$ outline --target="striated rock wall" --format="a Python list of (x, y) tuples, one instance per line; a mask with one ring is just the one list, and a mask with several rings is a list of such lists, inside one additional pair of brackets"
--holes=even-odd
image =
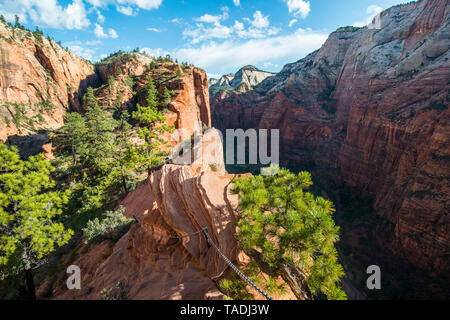
[[(34, 129), (55, 129), (62, 125), (64, 111), (70, 109), (79, 110), (83, 93), (88, 85), (96, 84), (97, 78), (93, 65), (76, 56), (60, 47), (56, 42), (24, 30), (7, 25), (0, 22), (0, 103), (1, 107), (0, 114), (0, 140), (5, 141), (8, 136), (15, 135), (21, 136), (30, 133), (30, 121), (33, 121)], [(16, 103), (24, 105), (23, 111), (13, 106), (8, 106), (7, 103)], [(27, 118), (22, 126), (18, 117)]]
[[(112, 248), (108, 248), (105, 242), (91, 247), (72, 263), (81, 267), (83, 292), (77, 293), (62, 286), (52, 292), (55, 299), (99, 299), (102, 289), (112, 287), (120, 281), (125, 282), (126, 299), (221, 299), (224, 295), (218, 291), (216, 281), (223, 276), (228, 267), (214, 249), (208, 245), (205, 237), (201, 234), (181, 239), (171, 239), (163, 236), (179, 237), (194, 233), (207, 227), (211, 236), (222, 251), (232, 260), (238, 260), (237, 242), (234, 237), (235, 229), (236, 209), (238, 205), (238, 196), (231, 193), (231, 180), (233, 176), (226, 173), (222, 165), (214, 170), (206, 164), (217, 159), (215, 154), (207, 154), (206, 147), (204, 157), (200, 164), (188, 166), (165, 165), (160, 171), (154, 173), (120, 204), (126, 208), (125, 215), (129, 217), (137, 216), (143, 224), (133, 224), (129, 232)], [(217, 131), (211, 131), (210, 135), (219, 139)], [(40, 289), (40, 293), (47, 286), (45, 282)]]
[(237, 252), (237, 244), (234, 238), (234, 209), (237, 204), (236, 196), (231, 195), (229, 190), (230, 176), (223, 173), (203, 172), (193, 167), (166, 166), (126, 198), (122, 204), (126, 207), (126, 216), (136, 215), (143, 220), (143, 225), (135, 224), (126, 236), (117, 243), (109, 257), (95, 270), (89, 283), (93, 290), (85, 299), (98, 299), (100, 291), (122, 280), (126, 282), (129, 299), (214, 299), (223, 297), (213, 280), (220, 277), (226, 269), (226, 265), (213, 248), (209, 247), (203, 234), (181, 239), (169, 239), (157, 235), (181, 236), (195, 232), (207, 226), (212, 237), (227, 256), (235, 260)]
[[(190, 139), (194, 132), (198, 123), (205, 127), (211, 127), (211, 116), (209, 103), (209, 86), (205, 70), (192, 67), (186, 67), (182, 68), (174, 62), (157, 62), (151, 57), (138, 53), (120, 54), (109, 62), (98, 65), (98, 73), (104, 84), (94, 92), (103, 107), (113, 107), (120, 94), (122, 107), (127, 109), (134, 108), (137, 103), (145, 105), (145, 87), (147, 83), (147, 78), (151, 77), (161, 95), (165, 87), (173, 92), (172, 100), (165, 115), (167, 120), (167, 124), (172, 125), (182, 133), (181, 139)], [(111, 87), (109, 83), (110, 78), (114, 79)], [(154, 63), (153, 69), (149, 64)]]
[(450, 134), (449, 126), (450, 78), (449, 46), (450, 3), (445, 0), (426, 0), (394, 7), (381, 14), (381, 29), (343, 27), (332, 34), (320, 50), (295, 63), (288, 65), (278, 74), (265, 80), (251, 92), (226, 96), (212, 100), (213, 125), (222, 130), (229, 128), (255, 128), (280, 129), (283, 165), (307, 167), (332, 182), (358, 187), (363, 193), (375, 195), (374, 210), (390, 224), (388, 232), (394, 233), (395, 241), (388, 244), (391, 249), (408, 258), (414, 263), (435, 273), (449, 272), (450, 228), (449, 210)]

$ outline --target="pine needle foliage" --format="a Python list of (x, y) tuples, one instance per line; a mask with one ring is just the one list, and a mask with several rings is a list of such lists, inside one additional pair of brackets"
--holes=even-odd
[(145, 166), (150, 174), (154, 168), (161, 166), (164, 162), (165, 157), (170, 153), (164, 151), (162, 147), (166, 145), (167, 141), (163, 137), (163, 133), (172, 131), (173, 127), (169, 126), (164, 123), (166, 119), (163, 114), (158, 108), (158, 93), (156, 89), (152, 77), (147, 78), (145, 105), (137, 105), (137, 111), (133, 112), (132, 117), (139, 123), (140, 127), (138, 131), (139, 137), (146, 142), (142, 145), (138, 146), (138, 153), (141, 157), (141, 162), (143, 166)]
[(270, 176), (253, 176), (249, 178), (239, 178), (234, 180), (234, 192), (239, 193), (239, 202), (242, 216), (238, 223), (238, 231), (237, 238), (243, 250), (251, 256), (253, 252), (259, 253), (261, 263), (268, 269), (268, 273), (274, 278), (281, 275), (282, 265), (293, 265), (304, 274), (310, 290), (314, 295), (324, 294), (330, 299), (346, 299), (346, 295), (339, 285), (339, 280), (344, 274), (343, 267), (339, 264), (337, 253), (334, 245), (339, 239), (339, 227), (335, 225), (332, 215), (335, 211), (333, 203), (321, 197), (316, 197), (305, 190), (313, 184), (310, 173), (302, 172), (295, 174), (286, 169), (280, 169), (277, 174)]
[(62, 207), (68, 200), (68, 192), (55, 190), (55, 184), (50, 177), (54, 167), (41, 154), (31, 157), (26, 161), (20, 159), (17, 148), (13, 147), (10, 148), (0, 142), (0, 279), (10, 274), (15, 274), (21, 271), (34, 269), (40, 262), (57, 248), (67, 243), (74, 233), (57, 220), (62, 213)]

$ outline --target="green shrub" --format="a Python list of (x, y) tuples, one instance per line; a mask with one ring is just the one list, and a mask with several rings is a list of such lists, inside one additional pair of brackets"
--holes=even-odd
[(96, 218), (88, 222), (86, 228), (83, 229), (83, 233), (85, 237), (85, 243), (95, 242), (99, 242), (105, 240), (110, 240), (115, 242), (119, 240), (129, 229), (133, 220), (134, 219), (126, 218), (123, 214), (126, 208), (122, 207), (118, 210), (114, 211), (107, 211), (104, 215), (103, 219)]
[(127, 298), (128, 290), (127, 290), (125, 282), (122, 280), (117, 282), (114, 286), (109, 288), (105, 288), (100, 292), (101, 298), (101, 300), (126, 300)]

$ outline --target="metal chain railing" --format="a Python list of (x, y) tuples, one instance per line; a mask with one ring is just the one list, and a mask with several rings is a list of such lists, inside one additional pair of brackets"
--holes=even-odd
[[(181, 239), (191, 237), (203, 233), (210, 244), (213, 247), (232, 270), (237, 273), (240, 278), (246, 282), (263, 296), (268, 300), (272, 300), (274, 299), (261, 289), (252, 281), (239, 270), (225, 255), (218, 247), (209, 235), (207, 226), (201, 230), (194, 233), (182, 236), (169, 236), (161, 234), (152, 230), (150, 230), (151, 233), (159, 236), (171, 239)], [(141, 220), (134, 215), (133, 216), (137, 223), (142, 224)]]
[[(172, 236), (164, 235), (160, 233), (156, 232), (152, 230), (149, 230), (151, 233), (165, 238), (172, 239), (181, 239), (188, 238), (194, 236), (203, 232), (203, 230), (190, 234), (185, 235), (181, 236)], [(140, 224), (144, 225), (140, 220), (139, 218), (134, 215), (133, 216), (133, 217), (138, 224)]]

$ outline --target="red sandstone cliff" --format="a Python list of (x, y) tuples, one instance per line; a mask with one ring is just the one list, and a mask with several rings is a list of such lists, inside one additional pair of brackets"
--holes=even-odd
[[(4, 141), (11, 135), (25, 135), (31, 132), (28, 119), (33, 121), (35, 129), (55, 129), (62, 126), (64, 111), (71, 108), (79, 111), (82, 95), (87, 86), (95, 84), (96, 80), (95, 70), (92, 64), (61, 48), (56, 42), (39, 35), (35, 35), (29, 31), (9, 26), (0, 22), (0, 103), (2, 107), (0, 113), (0, 140)], [(16, 127), (18, 114), (23, 118), (27, 118), (20, 126)], [(8, 106), (7, 103), (17, 103), (23, 105), (23, 109), (19, 110), (13, 106)]]
[[(195, 129), (195, 124), (200, 123), (206, 127), (211, 127), (211, 116), (209, 102), (209, 95), (207, 75), (205, 71), (194, 67), (181, 67), (176, 63), (169, 61), (156, 61), (151, 57), (138, 53), (119, 54), (105, 63), (98, 64), (97, 70), (104, 85), (98, 88), (95, 93), (103, 107), (112, 107), (116, 102), (118, 97), (121, 96), (121, 103), (123, 108), (129, 108), (134, 106), (138, 103), (145, 104), (145, 87), (148, 77), (152, 78), (158, 91), (162, 94), (164, 88), (171, 90), (173, 95), (166, 114), (167, 124), (172, 125), (184, 134), (179, 140), (190, 139)], [(110, 84), (110, 79), (114, 79)], [(154, 66), (150, 67), (153, 62)]]
[[(238, 244), (235, 238), (238, 201), (238, 195), (231, 193), (233, 176), (224, 171), (222, 148), (218, 143), (221, 139), (215, 129), (207, 131), (203, 144), (202, 158), (197, 154), (198, 164), (186, 166), (166, 165), (159, 171), (154, 173), (142, 184), (125, 198), (120, 205), (125, 207), (125, 215), (129, 217), (137, 216), (142, 222), (133, 224), (130, 230), (111, 248), (108, 241), (88, 246), (81, 242), (71, 254), (66, 256), (60, 263), (78, 265), (82, 271), (81, 290), (68, 290), (64, 281), (57, 283), (48, 277), (38, 290), (39, 295), (46, 293), (54, 299), (100, 299), (102, 290), (115, 287), (116, 283), (122, 283), (121, 291), (128, 300), (190, 300), (223, 299), (224, 295), (218, 288), (219, 281), (230, 274), (231, 270), (220, 255), (208, 244), (204, 235), (200, 234), (180, 239), (171, 239), (166, 236), (176, 237), (188, 235), (207, 227), (210, 236), (224, 254), (239, 267), (245, 265), (249, 260), (238, 248)], [(296, 299), (290, 290), (276, 299)], [(64, 280), (67, 276), (64, 269), (59, 279)], [(207, 145), (212, 145), (215, 151), (211, 152)], [(249, 288), (260, 299), (264, 298)], [(208, 163), (216, 164), (211, 167)], [(70, 260), (74, 256), (79, 258)]]
[(357, 28), (341, 28), (332, 34), (320, 50), (295, 63), (287, 65), (277, 76), (269, 78), (251, 92), (232, 94), (229, 98), (213, 97), (212, 102), (213, 125), (222, 130), (229, 128), (279, 128), (283, 165), (315, 167), (314, 171), (332, 181), (358, 187), (363, 192), (375, 195), (374, 210), (390, 224), (396, 240), (390, 245), (393, 250), (408, 258), (414, 263), (435, 273), (448, 273), (450, 269), (450, 222), (449, 215), (450, 133), (449, 126), (450, 78), (449, 45), (450, 3), (446, 0), (427, 0), (391, 8), (382, 13), (381, 29)]

